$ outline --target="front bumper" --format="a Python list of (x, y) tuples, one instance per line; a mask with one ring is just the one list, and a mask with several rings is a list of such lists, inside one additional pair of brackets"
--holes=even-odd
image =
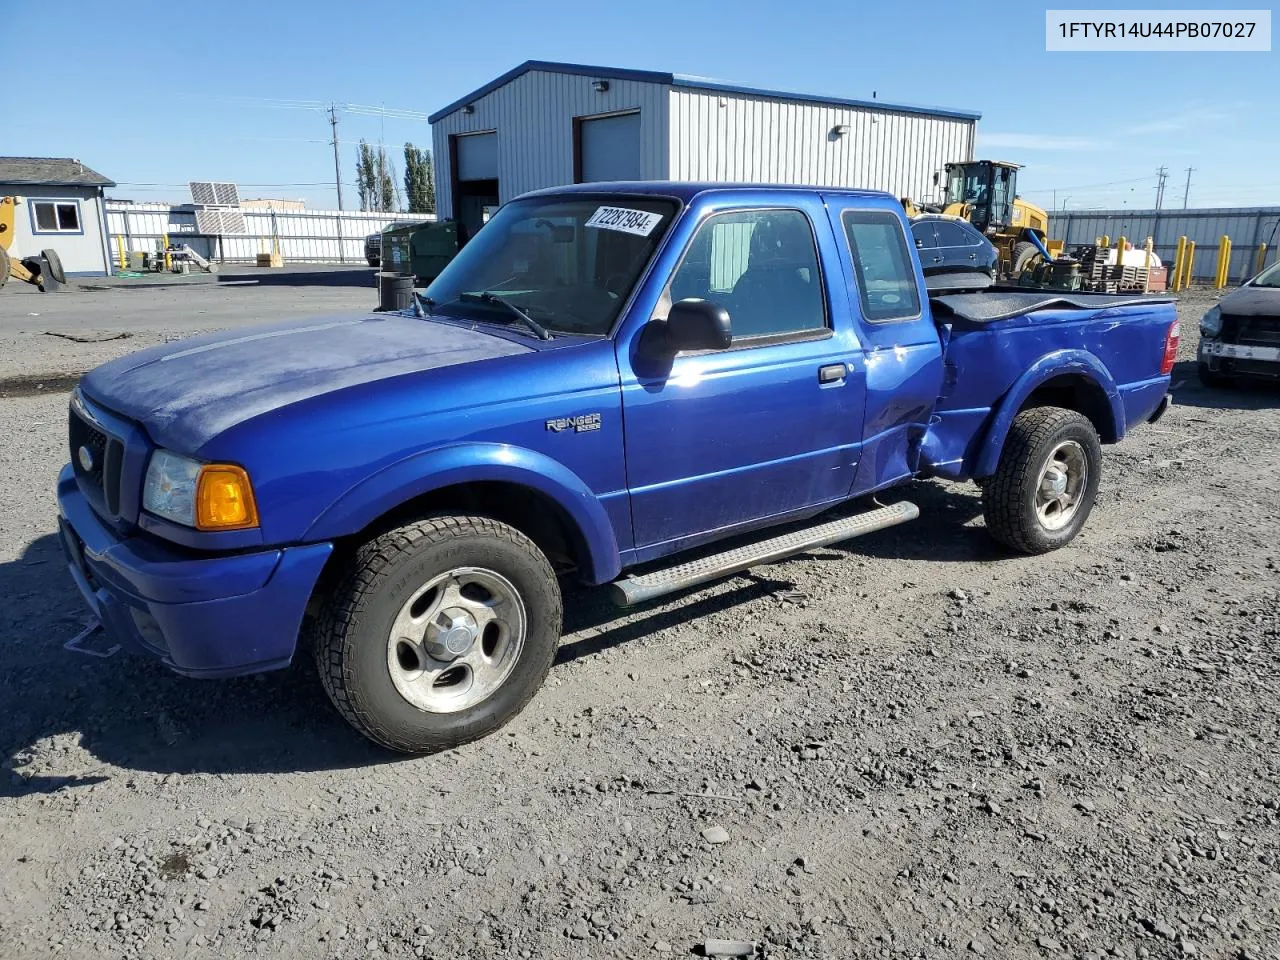
[(254, 673), (285, 667), (292, 659), (306, 606), (333, 545), (328, 543), (204, 557), (142, 537), (122, 538), (101, 522), (79, 489), (69, 464), (58, 478), (59, 536), (71, 575), (84, 598), (114, 641), (161, 659), (171, 669), (184, 676), (214, 678)]
[(1229, 371), (1262, 376), (1280, 376), (1280, 347), (1229, 343), (1218, 340), (1201, 338), (1198, 350), (1198, 361), (1213, 371)]

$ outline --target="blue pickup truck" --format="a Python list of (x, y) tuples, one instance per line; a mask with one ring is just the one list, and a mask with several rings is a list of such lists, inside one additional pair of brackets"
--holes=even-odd
[(378, 744), (408, 753), (445, 749), (494, 731), (523, 708), (547, 676), (561, 632), (563, 578), (604, 586), (625, 606), (916, 518), (917, 506), (874, 496), (922, 477), (978, 481), (989, 533), (1016, 552), (1041, 553), (1069, 543), (1089, 517), (1101, 475), (1101, 447), (1164, 413), (1179, 330), (1170, 301), (993, 289), (928, 298), (907, 220), (889, 194), (835, 189), (650, 182), (582, 185), (529, 194), (506, 204), (413, 304), (402, 312), (342, 315), (192, 338), (129, 355), (87, 373), (70, 401), (70, 461), (59, 477), (60, 534), (72, 577), (107, 633), (190, 677), (222, 677), (286, 667), (303, 641), (312, 647), (327, 694), (346, 719)]

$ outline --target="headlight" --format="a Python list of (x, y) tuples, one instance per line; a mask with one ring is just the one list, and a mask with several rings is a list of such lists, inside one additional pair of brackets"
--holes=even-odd
[(144, 485), (143, 506), (148, 512), (183, 525), (206, 531), (243, 529), (258, 526), (258, 517), (253, 492), (247, 473), (239, 466), (227, 464), (206, 464), (163, 450), (157, 450), (151, 456)]
[(1221, 332), (1223, 324), (1220, 308), (1215, 305), (1207, 311), (1200, 321), (1200, 331), (1202, 336), (1213, 338), (1218, 336)]

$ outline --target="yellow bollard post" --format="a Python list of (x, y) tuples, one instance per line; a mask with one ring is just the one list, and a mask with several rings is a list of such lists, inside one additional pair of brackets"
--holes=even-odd
[(1112, 275), (1119, 283), (1123, 275), (1123, 262), (1127, 241), (1124, 236), (1117, 237), (1116, 250), (1115, 270)]
[(1254, 274), (1260, 273), (1265, 265), (1266, 257), (1268, 246), (1266, 243), (1261, 243), (1258, 248), (1255, 266)]
[(1194, 283), (1194, 261), (1196, 249), (1196, 244), (1194, 240), (1188, 241), (1186, 251), (1186, 262), (1184, 288), (1188, 288)]
[(1185, 235), (1180, 235), (1177, 241), (1172, 272), (1170, 278), (1169, 286), (1171, 291), (1176, 292), (1180, 291), (1183, 287), (1184, 274), (1183, 269), (1187, 239)]
[(126, 271), (127, 265), (123, 236), (117, 234), (116, 238), (117, 244), (117, 255), (120, 272)]
[(1144, 269), (1146, 272), (1144, 276), (1143, 292), (1148, 294), (1150, 286), (1150, 276), (1153, 248), (1153, 237), (1148, 236), (1144, 244)]
[(163, 260), (165, 272), (171, 272), (172, 268), (172, 261), (170, 249), (169, 235), (162, 235), (163, 251)]
[(1099, 245), (1103, 247), (1110, 248), (1110, 235), (1104, 235), (1100, 238)]
[(1223, 289), (1226, 285), (1229, 264), (1230, 238), (1225, 234), (1220, 237), (1215, 268), (1215, 289)]

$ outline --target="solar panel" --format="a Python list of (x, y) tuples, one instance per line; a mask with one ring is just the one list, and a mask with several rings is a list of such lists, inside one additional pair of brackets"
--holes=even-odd
[(248, 231), (244, 214), (239, 209), (225, 209), (221, 211), (222, 229), (222, 234), (244, 234)]
[(240, 203), (236, 184), (231, 182), (191, 181), (189, 185), (193, 202), (198, 205), (238, 207)]
[[(223, 233), (221, 215), (221, 211), (214, 209), (198, 209), (195, 213), (197, 232), (203, 235), (217, 236)], [(193, 196), (195, 192), (193, 188)]]
[(203, 181), (192, 181), (188, 183), (194, 204), (204, 204), (211, 205), (217, 203), (214, 189), (215, 185), (211, 182)]

